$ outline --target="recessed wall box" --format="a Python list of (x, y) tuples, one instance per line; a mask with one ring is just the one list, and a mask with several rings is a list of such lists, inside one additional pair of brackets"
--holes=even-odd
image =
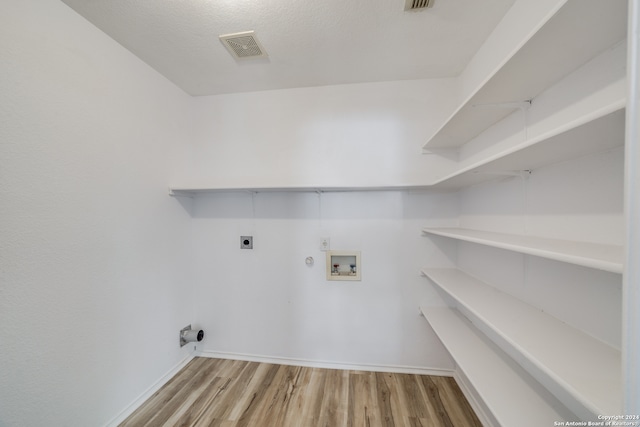
[(338, 281), (357, 281), (361, 280), (361, 268), (360, 251), (326, 251), (326, 274), (327, 280)]

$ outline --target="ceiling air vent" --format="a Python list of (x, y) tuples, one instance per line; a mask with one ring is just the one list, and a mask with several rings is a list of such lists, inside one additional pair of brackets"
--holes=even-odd
[(411, 11), (420, 10), (428, 8), (433, 7), (435, 0), (405, 0), (405, 6), (404, 10), (407, 11)]
[(222, 42), (235, 59), (254, 58), (263, 58), (268, 56), (266, 52), (256, 37), (254, 31), (248, 31), (244, 32), (230, 34), (222, 35), (218, 36)]

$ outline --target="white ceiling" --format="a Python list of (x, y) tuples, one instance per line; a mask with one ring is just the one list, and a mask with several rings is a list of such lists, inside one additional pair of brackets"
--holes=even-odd
[[(405, 0), (79, 0), (63, 0), (66, 4), (191, 95), (202, 95), (350, 83), (449, 77), (458, 75), (515, 0), (436, 0), (434, 7), (416, 12), (403, 12)], [(253, 30), (269, 55), (266, 59), (234, 60), (218, 39), (218, 35)]]

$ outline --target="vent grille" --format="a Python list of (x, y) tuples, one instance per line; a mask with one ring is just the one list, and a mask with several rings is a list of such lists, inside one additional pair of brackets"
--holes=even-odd
[(251, 58), (259, 58), (268, 56), (266, 52), (256, 37), (254, 31), (248, 31), (246, 32), (236, 33), (218, 36), (219, 38), (232, 55), (233, 57), (238, 59)]
[(405, 0), (405, 11), (409, 11), (418, 10), (424, 9), (432, 7), (435, 2), (435, 0)]

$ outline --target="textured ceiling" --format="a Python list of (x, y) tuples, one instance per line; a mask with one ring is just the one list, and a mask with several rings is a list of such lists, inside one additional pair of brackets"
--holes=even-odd
[[(403, 12), (404, 0), (86, 0), (62, 0), (69, 6), (188, 93), (194, 95), (202, 95), (351, 83), (447, 77), (457, 76), (515, 0), (436, 0), (434, 7), (416, 12)], [(253, 30), (270, 56), (266, 59), (234, 60), (218, 39), (218, 35)]]

